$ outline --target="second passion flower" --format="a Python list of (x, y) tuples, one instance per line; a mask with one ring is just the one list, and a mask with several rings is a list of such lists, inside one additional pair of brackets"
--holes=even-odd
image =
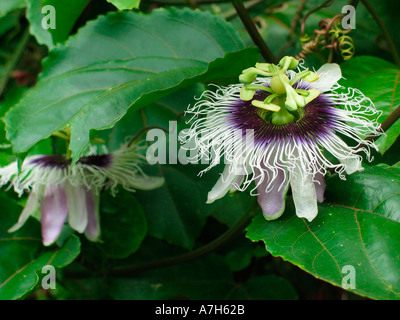
[(8, 232), (13, 232), (22, 227), (29, 217), (40, 211), (41, 224), (43, 244), (47, 246), (53, 244), (58, 238), (66, 221), (71, 228), (80, 233), (84, 233), (89, 240), (94, 241), (99, 240), (101, 234), (100, 223), (100, 210), (99, 206), (100, 194), (104, 189), (110, 189), (111, 194), (116, 194), (118, 184), (129, 191), (142, 190), (151, 190), (162, 186), (164, 182), (163, 177), (152, 177), (145, 174), (141, 167), (145, 162), (145, 158), (140, 151), (141, 147), (136, 144), (125, 144), (115, 151), (110, 153), (98, 154), (94, 150), (87, 156), (80, 159), (75, 165), (71, 166), (71, 159), (61, 155), (35, 155), (25, 159), (20, 170), (16, 161), (0, 169), (0, 186), (8, 184), (21, 196), (25, 191), (30, 193), (26, 204), (17, 222)]

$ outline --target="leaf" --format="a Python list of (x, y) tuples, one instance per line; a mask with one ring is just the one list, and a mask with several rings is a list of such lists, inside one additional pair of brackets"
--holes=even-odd
[(400, 222), (400, 168), (396, 167), (391, 167), (382, 164), (365, 168), (365, 171), (354, 173), (346, 177), (346, 181), (340, 179), (336, 176), (330, 178), (327, 182), (327, 194), (329, 194), (329, 202), (337, 203), (343, 205), (369, 211), (386, 217), (394, 221)]
[(229, 264), (231, 271), (239, 271), (244, 269), (249, 266), (253, 258), (258, 257), (264, 257), (267, 255), (264, 248), (260, 244), (260, 246), (256, 245), (244, 238), (240, 238), (232, 244), (232, 250), (229, 250), (225, 257), (225, 261)]
[(150, 235), (167, 240), (169, 243), (179, 245), (188, 249), (192, 248), (204, 225), (207, 217), (211, 214), (211, 206), (206, 204), (206, 196), (211, 187), (213, 182), (208, 179), (204, 179), (199, 183), (197, 175), (200, 166), (185, 166), (177, 164), (175, 165), (165, 165), (159, 166), (159, 173), (156, 175), (164, 177), (165, 181), (164, 185), (160, 188), (156, 189), (151, 192), (138, 190), (136, 193), (137, 198), (146, 213)]
[(44, 0), (41, 4), (42, 7), (49, 5), (53, 6), (55, 10), (56, 14), (56, 28), (52, 29), (53, 28), (48, 29), (52, 37), (53, 43), (56, 44), (63, 41), (67, 39), (75, 23), (86, 6), (89, 2), (89, 0)]
[(42, 28), (42, 22), (45, 16), (42, 12), (42, 8), (41, 4), (43, 0), (26, 0), (27, 4), (26, 18), (29, 22), (29, 30), (39, 44), (46, 45), (51, 51), (55, 46), (51, 34), (48, 29)]
[(136, 9), (139, 7), (140, 1), (141, 0), (106, 0), (111, 3), (115, 6), (120, 10), (127, 10)]
[[(355, 288), (350, 290), (360, 295), (376, 299), (400, 299), (400, 257), (399, 253), (400, 233), (400, 223), (392, 218), (398, 218), (398, 195), (399, 185), (398, 180), (399, 168), (393, 167), (377, 167), (362, 173), (357, 173), (354, 178), (350, 178), (349, 186), (328, 187), (326, 203), (319, 206), (318, 216), (310, 223), (295, 216), (293, 204), (291, 202), (285, 213), (280, 219), (268, 222), (260, 215), (256, 217), (248, 228), (247, 237), (253, 241), (264, 241), (266, 248), (272, 255), (282, 257), (318, 278), (342, 287), (342, 282), (346, 274), (346, 266), (355, 267)], [(392, 175), (391, 185), (387, 185), (390, 175)], [(387, 170), (384, 174), (381, 170)]]
[[(17, 14), (10, 14), (0, 18), (0, 37), (2, 37), (8, 32), (13, 29), (17, 27), (19, 22)], [(0, 79), (2, 76), (1, 74), (1, 76)]]
[(39, 141), (70, 124), (72, 134), (70, 148), (75, 162), (89, 144), (89, 134), (91, 130), (102, 130), (113, 127), (126, 113), (129, 109), (136, 110), (176, 90), (206, 79), (236, 76), (243, 69), (256, 61), (259, 52), (254, 48), (244, 49), (240, 39), (230, 25), (220, 18), (198, 11), (169, 9), (159, 9), (148, 15), (130, 12), (118, 12), (109, 14), (89, 23), (74, 36), (69, 39), (65, 46), (60, 46), (53, 50), (44, 64), (44, 71), (36, 87), (5, 116), (7, 136), (14, 146), (14, 152), (19, 153), (26, 151)]
[(121, 189), (115, 198), (108, 194), (103, 194), (101, 201), (101, 215), (102, 237), (102, 242), (99, 248), (107, 255), (116, 258), (123, 258), (128, 256), (137, 250), (140, 246), (147, 232), (147, 225), (145, 216), (143, 210), (138, 202), (133, 195)]
[[(30, 292), (37, 285), (39, 278), (38, 274), (43, 267), (47, 265), (51, 265), (56, 268), (60, 268), (69, 264), (77, 257), (80, 252), (80, 242), (78, 237), (74, 235), (70, 235), (61, 247), (44, 248), (41, 243), (40, 225), (37, 221), (30, 219), (25, 223), (24, 227), (14, 233), (8, 233), (7, 231), (15, 222), (14, 220), (20, 212), (21, 208), (15, 201), (10, 199), (2, 192), (0, 195), (0, 208), (2, 213), (0, 216), (0, 255), (2, 259), (0, 266), (0, 299), (4, 300), (17, 299)], [(9, 259), (4, 258), (9, 256)]]
[(2, 17), (6, 15), (10, 12), (17, 9), (24, 8), (26, 5), (26, 0), (14, 0), (12, 1), (2, 1), (0, 4), (0, 17)]
[[(400, 69), (396, 66), (386, 61), (379, 58), (368, 56), (357, 57), (347, 62), (342, 63), (341, 66), (345, 81), (341, 80), (341, 84), (347, 87), (351, 87), (359, 89), (365, 95), (373, 101), (377, 109), (383, 112), (379, 120), (381, 124), (388, 116), (392, 112), (400, 105), (400, 85), (398, 88), (400, 73)], [(381, 136), (376, 142), (381, 154), (384, 154), (396, 140), (400, 134), (400, 119), (398, 119), (392, 127), (386, 132), (386, 136)]]

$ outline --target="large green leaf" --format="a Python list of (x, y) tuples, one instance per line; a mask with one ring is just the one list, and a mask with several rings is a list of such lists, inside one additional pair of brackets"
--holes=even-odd
[(6, 231), (14, 224), (16, 219), (22, 208), (13, 200), (9, 199), (4, 193), (0, 193), (0, 209), (2, 214), (0, 214), (0, 254), (1, 258), (0, 269), (0, 299), (16, 299), (21, 297), (28, 293), (37, 285), (42, 268), (47, 265), (51, 265), (56, 268), (64, 267), (73, 261), (80, 252), (80, 242), (78, 237), (74, 235), (70, 235), (61, 247), (44, 248), (41, 243), (40, 224), (33, 219), (28, 220), (24, 226), (17, 232), (11, 234)]
[(379, 214), (400, 223), (400, 167), (398, 163), (396, 166), (390, 167), (386, 165), (379, 165), (368, 167), (362, 172), (358, 172), (348, 176), (345, 181), (340, 179), (336, 176), (327, 181), (327, 193), (329, 196), (329, 202), (336, 203), (350, 207), (357, 208)]
[(400, 188), (399, 179), (400, 169), (396, 167), (389, 167), (381, 166), (368, 169), (363, 173), (357, 173), (350, 181), (348, 187), (341, 184), (335, 186), (333, 181), (329, 181), (326, 203), (319, 206), (318, 216), (310, 223), (295, 216), (292, 203), (280, 219), (273, 221), (266, 221), (261, 215), (256, 217), (248, 228), (247, 237), (254, 241), (263, 240), (268, 251), (275, 256), (280, 256), (319, 278), (341, 287), (349, 266), (355, 270), (355, 288), (348, 288), (358, 294), (376, 299), (400, 299), (400, 257), (399, 253), (400, 233), (400, 224), (397, 220), (399, 207), (398, 194)]
[[(343, 75), (346, 80), (340, 82), (347, 87), (353, 87), (358, 89), (373, 101), (377, 109), (382, 111), (382, 116), (378, 119), (381, 123), (387, 118), (390, 113), (400, 105), (400, 91), (398, 88), (400, 73), (400, 69), (396, 66), (382, 59), (370, 56), (361, 56), (341, 64)], [(379, 151), (383, 154), (396, 140), (400, 134), (400, 120), (397, 120), (393, 126), (387, 131), (385, 136), (380, 137), (377, 141)]]
[(168, 10), (160, 9), (148, 14), (125, 12), (112, 13), (90, 22), (64, 45), (53, 50), (44, 64), (44, 71), (36, 87), (16, 106), (5, 117), (8, 138), (12, 143), (17, 154), (26, 151), (39, 141), (70, 124), (72, 135), (70, 147), (75, 162), (89, 144), (89, 134), (92, 129), (101, 130), (113, 127), (126, 113), (129, 108), (138, 109), (182, 87), (190, 85), (201, 80), (237, 76), (242, 69), (254, 64), (259, 54), (254, 48), (244, 49), (240, 39), (231, 26), (220, 18), (204, 12), (188, 10)]

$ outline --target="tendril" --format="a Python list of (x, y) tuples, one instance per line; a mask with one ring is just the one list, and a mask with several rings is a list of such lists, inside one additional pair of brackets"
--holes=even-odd
[(347, 34), (352, 30), (350, 29), (344, 30), (341, 25), (341, 20), (344, 16), (340, 14), (330, 19), (324, 19), (319, 22), (319, 29), (314, 30), (311, 37), (304, 33), (301, 38), (302, 49), (296, 57), (298, 59), (305, 59), (307, 56), (320, 50), (330, 49), (330, 57), (332, 57), (334, 53), (339, 53), (344, 60), (349, 60), (354, 56), (355, 50), (354, 44), (352, 38)]

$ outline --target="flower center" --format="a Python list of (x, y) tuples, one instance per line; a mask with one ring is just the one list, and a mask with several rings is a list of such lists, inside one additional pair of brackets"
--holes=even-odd
[[(318, 79), (318, 75), (313, 72), (308, 70), (304, 70), (298, 73), (290, 80), (286, 74), (287, 70), (292, 70), (298, 67), (299, 61), (292, 57), (287, 56), (282, 58), (278, 65), (263, 63), (257, 63), (255, 67), (250, 68), (243, 70), (239, 78), (240, 82), (244, 84), (240, 92), (240, 98), (244, 101), (250, 101), (253, 106), (267, 111), (259, 111), (259, 115), (265, 120), (277, 125), (283, 125), (295, 121), (301, 117), (303, 108), (311, 101), (318, 97), (320, 93), (317, 89), (304, 90), (292, 87), (301, 79), (312, 82)], [(258, 76), (270, 77), (270, 83), (269, 87), (253, 83)], [(256, 89), (270, 93), (263, 101), (254, 99)]]

